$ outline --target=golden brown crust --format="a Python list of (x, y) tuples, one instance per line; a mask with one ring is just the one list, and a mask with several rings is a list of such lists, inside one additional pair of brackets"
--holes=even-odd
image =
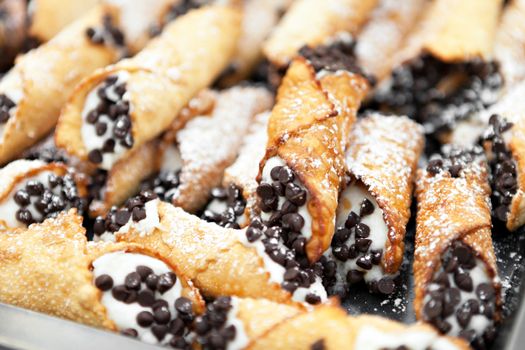
[(254, 249), (245, 247), (237, 238), (240, 231), (226, 229), (214, 224), (206, 222), (167, 203), (159, 202), (158, 209), (161, 225), (149, 234), (142, 234), (133, 230), (115, 235), (118, 241), (134, 242), (154, 251), (179, 267), (181, 272), (188, 277), (205, 296), (221, 296), (226, 295), (255, 298), (263, 298), (278, 302), (291, 303), (291, 295), (282, 289), (280, 285), (269, 282), (269, 274), (266, 270), (262, 259)]
[(294, 57), (303, 45), (315, 46), (323, 43), (331, 37), (340, 32), (347, 32), (355, 35), (367, 19), (371, 11), (377, 5), (377, 0), (326, 0), (321, 2), (316, 0), (299, 0), (294, 2), (264, 45), (263, 51), (267, 59), (272, 63), (280, 67), (286, 66)]
[(307, 204), (308, 211), (312, 218), (312, 236), (307, 244), (306, 251), (310, 261), (317, 261), (330, 244), (334, 229), (334, 221), (340, 184), (344, 170), (344, 150), (348, 132), (355, 119), (355, 113), (368, 88), (366, 81), (362, 77), (346, 72), (328, 73), (318, 80), (312, 67), (302, 57), (293, 61), (278, 91), (277, 102), (269, 119), (267, 152), (260, 164), (259, 180), (267, 160), (278, 155), (297, 175), (308, 190), (309, 196)]
[(33, 0), (31, 6), (29, 35), (43, 43), (49, 41), (65, 27), (88, 11), (101, 1), (97, 0), (77, 0), (73, 1), (51, 0)]
[[(446, 250), (455, 241), (459, 241), (470, 247), (474, 252), (477, 258), (484, 262), (489, 276), (493, 281), (497, 297), (496, 303), (499, 309), (501, 302), (500, 290), (501, 286), (498, 280), (496, 261), (491, 235), (491, 214), (489, 201), (490, 189), (488, 182), (488, 171), (484, 161), (479, 160), (464, 168), (460, 177), (454, 178), (446, 171), (433, 176), (426, 171), (419, 170), (416, 191), (418, 206), (414, 265), (415, 293), (414, 307), (417, 319), (422, 319), (423, 302), (427, 288), (431, 281), (435, 272), (441, 265), (441, 258)], [(498, 310), (496, 318), (500, 317)]]
[(403, 260), (404, 244), (407, 223), (410, 218), (410, 208), (417, 164), (424, 145), (424, 137), (422, 127), (405, 117), (389, 116), (383, 116), (376, 114), (358, 121), (351, 134), (346, 161), (348, 171), (352, 178), (362, 182), (377, 202), (383, 213), (384, 219), (389, 229), (387, 242), (382, 263), (385, 272), (391, 274), (397, 272)]
[(518, 187), (517, 191), (513, 198), (509, 208), (510, 210), (507, 219), (507, 227), (510, 231), (514, 231), (525, 224), (525, 118), (518, 118), (510, 131), (512, 133), (508, 147), (516, 164)]
[(139, 253), (163, 260), (170, 266), (180, 279), (183, 285), (183, 295), (193, 300), (195, 312), (203, 312), (205, 303), (199, 293), (171, 262), (138, 245), (126, 243), (87, 243), (81, 217), (74, 209), (66, 213), (61, 213), (57, 218), (47, 220), (40, 224), (33, 224), (27, 229), (18, 229), (0, 234), (0, 275), (5, 282), (0, 287), (0, 301), (21, 307), (82, 323), (88, 325), (111, 330), (117, 330), (113, 321), (108, 318), (105, 308), (101, 302), (101, 292), (93, 285), (92, 262), (99, 257), (110, 252), (125, 251)]
[(468, 0), (464, 1), (446, 0), (438, 0), (431, 3), (416, 28), (407, 41), (407, 45), (401, 51), (396, 60), (400, 64), (412, 59), (424, 53), (428, 53), (442, 61), (450, 63), (465, 61), (476, 58), (487, 59), (491, 57), (502, 0)]
[(49, 42), (30, 52), (20, 58), (15, 66), (3, 79), (0, 83), (0, 91), (9, 95), (16, 94), (21, 96), (16, 108), (5, 125), (0, 141), (0, 165), (13, 159), (26, 148), (32, 145), (49, 133), (56, 123), (62, 106), (65, 102), (69, 94), (80, 80), (98, 68), (114, 62), (118, 56), (117, 49), (111, 46), (94, 44), (89, 41), (85, 33), (88, 27), (101, 25), (104, 14), (111, 14), (118, 22), (118, 13), (114, 7), (100, 5), (69, 26), (59, 35)]
[(231, 7), (215, 5), (194, 10), (178, 19), (166, 27), (161, 36), (151, 41), (144, 50), (132, 58), (121, 61), (115, 65), (95, 73), (84, 81), (75, 91), (62, 111), (56, 133), (56, 144), (82, 160), (87, 160), (87, 152), (80, 134), (82, 119), (81, 113), (87, 94), (108, 76), (120, 72), (129, 72), (129, 77), (126, 84), (131, 106), (132, 131), (134, 144), (130, 152), (157, 136), (169, 126), (192, 97), (212, 82), (226, 66), (233, 54), (239, 33), (240, 13)]

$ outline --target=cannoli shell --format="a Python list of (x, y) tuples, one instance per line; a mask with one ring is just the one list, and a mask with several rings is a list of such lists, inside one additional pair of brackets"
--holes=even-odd
[[(218, 94), (215, 103), (215, 107), (209, 116), (200, 117), (189, 122), (186, 127), (177, 133), (177, 142), (183, 163), (182, 170), (180, 174), (180, 184), (173, 198), (173, 204), (180, 207), (189, 212), (195, 212), (203, 208), (208, 200), (212, 189), (220, 185), (225, 169), (234, 162), (245, 134), (254, 116), (263, 111), (271, 108), (273, 101), (271, 94), (264, 88), (244, 87), (233, 87)], [(224, 135), (230, 135), (225, 140)]]
[(312, 218), (312, 236), (305, 247), (310, 261), (316, 261), (329, 246), (334, 230), (334, 218), (337, 207), (337, 200), (344, 168), (344, 148), (347, 138), (346, 134), (355, 120), (355, 112), (367, 89), (363, 78), (345, 72), (329, 74), (318, 81), (312, 68), (304, 59), (296, 59), (290, 67), (278, 91), (277, 101), (270, 118), (268, 129), (268, 143), (265, 158), (261, 161), (259, 179), (267, 160), (278, 155), (297, 175), (308, 190), (310, 196), (307, 203), (308, 211)]
[[(0, 234), (0, 274), (4, 282), (0, 287), (0, 301), (6, 303), (82, 323), (88, 325), (115, 331), (117, 326), (108, 318), (105, 308), (101, 302), (101, 292), (93, 285), (93, 277), (90, 271), (92, 262), (98, 257), (106, 253), (123, 250), (140, 253), (162, 259), (155, 254), (137, 245), (120, 243), (100, 244), (88, 244), (85, 235), (85, 230), (82, 226), (82, 218), (74, 209), (67, 213), (62, 213), (57, 218), (47, 220), (40, 224), (33, 224), (26, 230), (19, 229)], [(204, 304), (197, 291), (182, 278), (185, 295), (193, 299), (198, 310), (202, 310)], [(174, 270), (181, 279), (178, 271)], [(174, 266), (167, 262), (170, 267)]]
[(497, 25), (502, 4), (502, 0), (467, 0), (463, 1), (447, 0), (437, 0), (432, 3), (419, 22), (415, 30), (408, 39), (406, 46), (398, 56), (400, 63), (410, 60), (424, 53), (428, 53), (440, 60), (449, 63), (461, 62), (477, 58), (489, 59), (492, 54)]
[(418, 206), (414, 265), (415, 291), (414, 307), (417, 319), (423, 319), (423, 303), (427, 287), (431, 282), (435, 272), (441, 266), (441, 257), (449, 246), (455, 241), (459, 241), (470, 247), (474, 252), (477, 258), (485, 263), (488, 275), (493, 280), (497, 298), (496, 302), (499, 307), (501, 303), (500, 291), (502, 286), (498, 282), (496, 260), (491, 235), (491, 213), (489, 201), (490, 189), (488, 182), (488, 172), (485, 161), (476, 161), (462, 170), (462, 176), (453, 179), (447, 171), (431, 177), (426, 170), (419, 170), (416, 191)]
[(4, 127), (3, 135), (0, 140), (0, 165), (13, 159), (26, 148), (32, 145), (47, 134), (56, 124), (62, 106), (65, 102), (69, 94), (80, 80), (98, 68), (109, 64), (117, 59), (118, 53), (114, 47), (94, 44), (89, 41), (85, 32), (88, 27), (101, 25), (104, 14), (110, 14), (118, 19), (118, 14), (114, 7), (100, 5), (66, 28), (54, 39), (20, 58), (13, 69), (6, 75), (0, 83), (0, 92), (8, 93), (15, 91), (22, 95), (13, 114)]
[(298, 0), (293, 3), (264, 45), (263, 52), (269, 61), (279, 67), (284, 67), (292, 60), (302, 46), (316, 46), (325, 42), (331, 37), (340, 32), (348, 32), (355, 35), (368, 18), (369, 14), (377, 4), (377, 0), (327, 0), (322, 2), (315, 0)]
[(65, 27), (88, 11), (98, 3), (102, 1), (98, 0), (76, 0), (72, 1), (54, 0), (33, 0), (31, 6), (29, 34), (32, 38), (35, 38), (41, 42), (46, 42), (50, 40)]
[(519, 118), (515, 118), (514, 126), (510, 129), (511, 135), (508, 147), (516, 164), (518, 187), (517, 191), (513, 198), (509, 208), (510, 210), (508, 214), (506, 227), (512, 232), (525, 224), (525, 120), (524, 116)]
[(389, 274), (397, 272), (403, 260), (404, 244), (407, 223), (410, 218), (410, 208), (417, 165), (424, 145), (424, 135), (422, 127), (405, 117), (387, 116), (376, 114), (362, 119), (357, 122), (350, 136), (350, 144), (347, 154), (346, 162), (350, 176), (364, 184), (376, 201), (383, 212), (385, 222), (389, 228), (387, 241), (383, 256), (382, 266), (384, 271)]
[(182, 273), (189, 278), (204, 295), (215, 297), (227, 295), (231, 296), (269, 299), (276, 302), (287, 303), (291, 302), (291, 294), (282, 289), (278, 284), (269, 282), (270, 274), (266, 270), (262, 259), (254, 249), (245, 247), (237, 238), (238, 231), (224, 228), (212, 223), (208, 223), (168, 203), (159, 202), (158, 207), (160, 226), (149, 234), (144, 234), (131, 229), (127, 232), (121, 232), (116, 234), (117, 241), (122, 241), (138, 243), (162, 256), (173, 264), (177, 265)]
[(83, 160), (87, 160), (87, 151), (81, 137), (82, 113), (86, 97), (91, 90), (109, 76), (126, 70), (130, 75), (126, 84), (131, 106), (132, 132), (134, 140), (133, 151), (168, 128), (181, 110), (197, 92), (210, 85), (226, 66), (234, 52), (239, 32), (240, 13), (236, 10), (227, 6), (213, 5), (194, 10), (171, 23), (164, 30), (160, 37), (153, 40), (136, 56), (94, 73), (78, 86), (62, 111), (56, 134), (57, 145)]
[[(322, 341), (325, 349), (347, 349), (364, 350), (365, 348), (357, 347), (357, 339), (363, 327), (372, 327), (383, 333), (398, 334), (405, 332), (419, 332), (437, 336), (436, 332), (431, 327), (421, 324), (407, 325), (381, 317), (364, 315), (356, 317), (350, 316), (333, 301), (333, 305), (324, 305), (316, 307), (311, 311), (299, 314), (282, 322), (257, 339), (251, 342), (247, 349), (253, 350), (258, 349), (295, 349), (299, 350), (310, 349), (318, 342)], [(471, 348), (462, 340), (449, 337), (441, 337), (456, 346), (458, 350), (467, 350)]]

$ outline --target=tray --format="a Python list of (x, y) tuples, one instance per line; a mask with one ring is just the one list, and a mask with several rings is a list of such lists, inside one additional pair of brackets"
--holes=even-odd
[[(160, 349), (159, 347), (147, 344), (109, 332), (85, 326), (79, 324), (0, 303), (0, 350), (58, 350), (75, 348), (75, 350), (112, 350), (120, 348), (128, 350), (146, 350)], [(510, 233), (500, 227), (494, 227), (494, 244), (498, 261), (498, 266), (503, 285), (504, 307), (504, 319), (492, 350), (523, 350), (525, 342), (525, 302), (525, 260), (525, 228), (515, 233)], [(397, 293), (387, 298), (369, 294), (365, 288), (357, 288), (343, 301), (343, 305), (351, 314), (368, 313), (385, 316), (408, 323), (414, 322), (412, 303), (413, 296), (412, 289), (413, 283), (410, 258), (413, 254), (415, 225), (413, 221), (409, 225), (406, 241), (405, 263), (402, 268), (403, 281), (402, 286)]]

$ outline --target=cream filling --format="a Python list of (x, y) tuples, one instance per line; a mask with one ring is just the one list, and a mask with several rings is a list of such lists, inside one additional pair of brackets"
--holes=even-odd
[[(26, 225), (16, 219), (16, 212), (21, 208), (14, 200), (15, 193), (19, 190), (25, 190), (25, 187), (28, 181), (37, 181), (42, 183), (45, 188), (49, 188), (48, 179), (50, 174), (55, 174), (51, 171), (41, 171), (35, 176), (25, 179), (14, 187), (6, 198), (0, 204), (0, 219), (4, 221), (7, 226), (12, 227), (26, 227)], [(38, 222), (43, 220), (43, 215), (38, 211), (34, 205), (35, 199), (37, 197), (30, 197), (31, 203), (24, 208), (30, 211), (34, 221)], [(60, 195), (61, 186), (50, 189), (53, 194)]]
[[(366, 188), (361, 183), (352, 183), (341, 193), (338, 205), (336, 223), (337, 227), (343, 227), (350, 212), (352, 211), (359, 215), (361, 202), (366, 198), (373, 204), (374, 208), (373, 213), (362, 218), (360, 222), (366, 224), (370, 229), (370, 234), (367, 238), (373, 240), (368, 251), (381, 249), (384, 253), (388, 235), (388, 227), (384, 220), (384, 215), (383, 211), (378, 205), (376, 200)], [(345, 288), (347, 271), (354, 270), (358, 270), (364, 272), (364, 278), (366, 282), (377, 281), (386, 275), (385, 274), (381, 265), (373, 265), (370, 270), (363, 269), (356, 264), (356, 259), (350, 259), (345, 262), (336, 259), (333, 255), (331, 246), (324, 255), (336, 261), (338, 273), (336, 275), (336, 289)], [(349, 246), (355, 243), (355, 233), (353, 233), (345, 243)]]
[[(455, 287), (460, 290), (460, 301), (457, 306), (460, 306), (468, 300), (471, 299), (477, 300), (478, 298), (475, 292), (477, 286), (482, 283), (492, 284), (493, 281), (490, 278), (487, 272), (484, 262), (479, 259), (476, 259), (476, 265), (473, 269), (469, 271), (473, 284), (473, 289), (471, 293), (463, 290), (458, 287), (453, 278), (448, 273), (447, 276), (451, 287)], [(473, 315), (465, 330), (474, 330), (479, 337), (481, 337), (488, 326), (490, 326), (491, 322), (488, 318), (483, 315)], [(461, 328), (457, 321), (455, 313), (454, 313), (445, 319), (452, 327), (448, 334), (454, 336), (458, 336), (461, 330)], [(439, 284), (431, 283), (428, 288), (429, 292), (439, 288)], [(427, 294), (424, 299), (423, 306), (430, 300), (430, 296)], [(481, 311), (484, 305), (480, 305)]]
[(248, 335), (245, 330), (244, 323), (238, 316), (239, 306), (239, 301), (234, 296), (231, 301), (232, 308), (228, 311), (227, 319), (224, 327), (226, 328), (233, 325), (236, 330), (234, 339), (228, 343), (226, 349), (229, 350), (239, 350), (243, 349), (248, 345), (249, 341)]
[(355, 350), (380, 350), (386, 348), (395, 348), (404, 346), (410, 350), (424, 350), (428, 349), (441, 350), (458, 350), (458, 347), (448, 340), (441, 337), (436, 333), (432, 332), (418, 331), (404, 331), (392, 333), (385, 332), (376, 328), (371, 325), (365, 325), (359, 329), (357, 338), (354, 345)]
[(176, 144), (172, 144), (166, 149), (162, 157), (162, 161), (161, 170), (164, 171), (178, 171), (182, 169), (183, 165), (183, 161), (182, 156), (179, 149)]
[[(83, 122), (81, 128), (81, 138), (88, 153), (95, 149), (101, 150), (105, 142), (109, 139), (113, 138), (113, 129), (115, 122), (106, 115), (100, 115), (98, 121), (105, 122), (108, 126), (106, 133), (100, 137), (96, 133), (95, 124), (89, 124), (86, 119), (88, 115), (92, 110), (96, 109), (100, 102), (100, 98), (97, 94), (97, 90), (102, 87), (104, 83), (103, 82), (90, 91), (85, 100), (82, 115)], [(102, 163), (98, 164), (99, 168), (109, 171), (116, 162), (126, 153), (127, 149), (118, 142), (116, 142), (114, 151), (110, 153), (102, 153), (103, 159)], [(116, 83), (106, 90), (108, 98), (116, 102), (121, 98), (115, 93), (115, 86), (126, 82), (129, 78), (129, 72), (122, 71), (117, 74), (118, 79)], [(127, 90), (121, 99), (124, 101), (130, 101), (130, 94)], [(132, 110), (132, 106), (130, 102), (130, 109), (129, 113), (131, 116)]]
[[(112, 277), (114, 286), (121, 285), (125, 283), (125, 278), (129, 273), (134, 272), (136, 267), (142, 265), (150, 267), (153, 271), (157, 275), (169, 272), (173, 272), (165, 263), (157, 259), (141, 254), (120, 251), (106, 254), (97, 259), (93, 263), (93, 272), (94, 280), (99, 276), (106, 274)], [(158, 344), (159, 342), (155, 336), (151, 331), (151, 328), (143, 328), (137, 322), (136, 318), (139, 313), (143, 311), (151, 311), (151, 307), (144, 307), (136, 303), (127, 304), (114, 299), (111, 290), (103, 292), (101, 301), (107, 311), (108, 316), (115, 324), (119, 330), (131, 328), (135, 329), (138, 333), (138, 339), (151, 344)], [(175, 302), (181, 295), (182, 289), (182, 285), (178, 277), (176, 282), (172, 288), (162, 294), (157, 291), (155, 293), (156, 299), (162, 299), (168, 302), (170, 312), (173, 320), (177, 316), (177, 312), (175, 308)], [(163, 340), (160, 344), (167, 344), (170, 339), (169, 333)]]
[[(300, 233), (309, 240), (312, 235), (312, 219), (310, 214), (308, 211), (307, 206), (310, 197), (307, 190), (307, 197), (305, 205), (301, 206), (298, 210), (298, 214), (302, 216), (304, 220), (304, 226)], [(277, 166), (286, 166), (285, 161), (281, 158), (277, 156), (274, 156), (267, 161), (263, 169), (261, 182), (265, 182), (270, 184), (274, 182), (271, 177), (270, 173), (273, 168)], [(286, 200), (284, 196), (279, 196), (278, 209), (279, 211)], [(262, 219), (266, 221), (271, 217), (271, 213), (266, 213), (262, 212), (261, 215)], [(304, 188), (297, 177), (293, 182)]]
[[(252, 243), (248, 242), (246, 235), (246, 230), (237, 230), (235, 231), (238, 236), (238, 240), (247, 248), (254, 248), (259, 256), (262, 258), (264, 266), (264, 272), (269, 273), (269, 282), (281, 285), (284, 280), (284, 276), (286, 269), (281, 265), (272, 260), (268, 254), (266, 253), (264, 244), (261, 239), (259, 239)], [(305, 302), (305, 299), (308, 294), (314, 294), (321, 298), (321, 302), (325, 302), (328, 298), (327, 293), (323, 285), (320, 277), (316, 277), (316, 281), (311, 285), (308, 288), (300, 287), (295, 290), (293, 294), (292, 299), (299, 302)], [(272, 238), (273, 242), (278, 244), (284, 251), (285, 248), (281, 240), (279, 240)]]

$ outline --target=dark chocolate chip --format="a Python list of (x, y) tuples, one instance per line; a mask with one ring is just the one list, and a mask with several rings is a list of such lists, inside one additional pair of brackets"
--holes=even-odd
[(362, 281), (364, 277), (364, 272), (359, 270), (349, 270), (347, 274), (346, 279), (349, 284), (354, 284), (358, 283)]
[(139, 304), (140, 305), (146, 307), (152, 306), (154, 304), (155, 300), (155, 296), (153, 292), (149, 290), (143, 290), (138, 293), (137, 300)]
[(158, 291), (162, 294), (171, 289), (176, 282), (177, 278), (175, 274), (171, 272), (169, 272), (160, 275), (158, 280), (157, 287), (157, 291)]
[(130, 290), (138, 290), (140, 289), (141, 281), (141, 277), (137, 272), (133, 272), (128, 274), (125, 278), (125, 286)]
[(286, 184), (291, 182), (294, 180), (295, 176), (293, 172), (289, 167), (285, 166), (284, 166), (279, 169), (278, 180), (280, 182), (284, 184)]
[(88, 153), (88, 158), (90, 162), (97, 164), (102, 163), (103, 158), (102, 154), (99, 149), (94, 149)]
[(495, 291), (492, 285), (488, 283), (480, 283), (476, 288), (476, 294), (480, 300), (484, 301), (488, 301), (493, 299), (495, 296)]
[(395, 284), (392, 278), (388, 277), (383, 277), (378, 281), (377, 286), (379, 292), (383, 294), (388, 295), (393, 293), (395, 289)]
[(161, 307), (160, 308), (156, 308), (153, 313), (154, 318), (156, 323), (159, 324), (168, 324), (171, 318), (171, 314), (167, 307)]
[(308, 293), (305, 298), (305, 300), (308, 304), (315, 305), (320, 303), (321, 302), (321, 298), (318, 296), (312, 293)]
[(138, 336), (138, 332), (134, 329), (132, 328), (128, 328), (123, 330), (120, 332), (122, 335), (128, 336), (134, 338), (136, 338)]
[(454, 280), (456, 284), (460, 289), (465, 291), (470, 293), (473, 289), (473, 282), (471, 277), (470, 276), (467, 272), (456, 272), (454, 275)]
[(357, 223), (355, 227), (355, 231), (356, 237), (363, 238), (367, 238), (370, 234), (370, 230), (369, 226), (363, 223)]
[(154, 274), (150, 274), (146, 279), (145, 283), (148, 288), (154, 291), (155, 290), (157, 289), (157, 285), (159, 281), (159, 276)]
[(372, 264), (370, 255), (364, 255), (366, 256), (359, 257), (356, 261), (357, 266), (358, 266), (366, 270), (370, 270), (372, 268)]
[(177, 311), (183, 314), (190, 314), (192, 311), (192, 301), (187, 298), (183, 297), (179, 297), (175, 302), (175, 307)]
[(361, 217), (369, 215), (373, 213), (374, 211), (374, 206), (370, 200), (365, 198), (362, 202), (360, 208), (360, 215)]
[(353, 211), (349, 213), (349, 214), (346, 221), (345, 222), (345, 227), (349, 229), (353, 228), (360, 221), (360, 217), (354, 212)]
[(160, 325), (156, 324), (152, 326), (151, 329), (152, 332), (159, 342), (163, 340), (168, 332), (168, 326), (163, 324), (164, 325)]
[(98, 276), (95, 280), (95, 286), (99, 289), (103, 291), (107, 291), (111, 289), (113, 286), (113, 281), (112, 277), (106, 274), (105, 274)]
[(431, 320), (436, 318), (440, 316), (442, 311), (442, 301), (431, 298), (426, 303), (423, 310), (426, 319)]
[(154, 320), (153, 314), (151, 312), (147, 311), (142, 311), (137, 315), (136, 320), (137, 322), (140, 326), (145, 328), (150, 326), (153, 324)]

